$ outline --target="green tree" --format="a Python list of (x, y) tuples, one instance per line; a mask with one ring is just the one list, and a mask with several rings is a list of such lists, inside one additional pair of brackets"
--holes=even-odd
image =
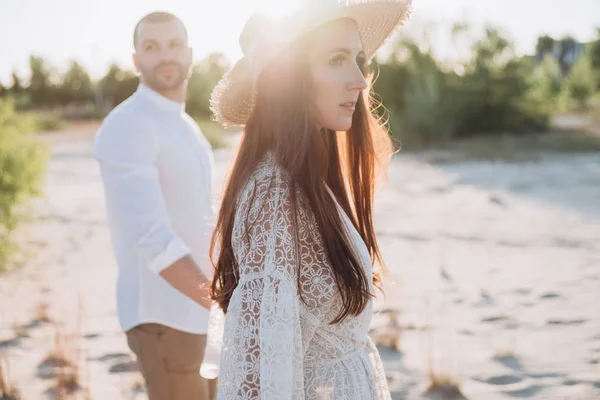
[(16, 71), (13, 71), (11, 75), (12, 83), (10, 90), (11, 93), (14, 94), (20, 93), (24, 91), (24, 87), (19, 76)]
[(400, 118), (400, 125), (395, 128), (401, 133), (395, 132), (395, 136), (399, 138), (402, 145), (423, 145), (428, 146), (440, 144), (450, 139), (456, 132), (460, 120), (462, 99), (454, 90), (454, 84), (461, 80), (455, 74), (444, 72), (432, 55), (429, 51), (422, 51), (416, 43), (409, 41), (405, 41), (405, 45), (410, 54), (406, 67), (407, 67), (407, 80), (402, 101), (403, 109)]
[(124, 70), (116, 64), (112, 64), (109, 69), (106, 75), (99, 81), (98, 86), (101, 92), (103, 100), (109, 109), (119, 104), (135, 92), (136, 89), (139, 82), (139, 79), (133, 72)]
[(0, 271), (6, 268), (16, 247), (13, 235), (22, 222), (26, 221), (27, 211), (26, 206), (29, 199), (42, 193), (42, 186), (48, 154), (46, 148), (38, 141), (33, 140), (27, 135), (34, 127), (33, 123), (16, 114), (12, 100), (0, 100)]
[(118, 90), (119, 85), (122, 80), (124, 75), (124, 71), (116, 64), (112, 64), (109, 69), (106, 75), (99, 81), (98, 86), (102, 94), (102, 96), (112, 107), (115, 96)]
[(540, 63), (533, 66), (533, 70), (528, 81), (531, 85), (529, 93), (527, 95), (529, 100), (541, 101), (544, 105), (548, 107), (548, 112), (552, 113), (565, 107), (563, 92), (563, 81), (559, 64), (552, 55), (547, 54)]
[(542, 61), (548, 54), (552, 54), (554, 47), (555, 41), (551, 36), (545, 35), (538, 37), (536, 45), (536, 54)]
[(30, 81), (28, 91), (34, 106), (48, 105), (52, 103), (55, 92), (53, 89), (51, 81), (51, 72), (50, 67), (47, 66), (44, 58), (37, 56), (30, 56), (29, 65), (30, 63)]
[(76, 61), (72, 61), (69, 68), (63, 76), (60, 87), (61, 97), (61, 104), (67, 104), (71, 102), (89, 102), (93, 100), (94, 92), (92, 81), (88, 73), (84, 67)]
[(13, 70), (11, 77), (12, 81), (11, 87), (9, 89), (8, 93), (14, 101), (14, 108), (21, 110), (29, 109), (31, 106), (31, 99), (29, 93), (25, 89), (19, 76), (16, 71)]
[(567, 85), (569, 93), (572, 99), (575, 100), (580, 107), (587, 107), (589, 99), (593, 94), (595, 90), (595, 78), (591, 60), (588, 53), (584, 51), (584, 54), (576, 61), (567, 78)]
[(209, 107), (210, 96), (213, 89), (229, 67), (226, 57), (220, 53), (212, 53), (203, 58), (198, 64), (193, 67), (192, 73), (189, 81), (186, 106), (186, 111), (192, 116), (196, 118), (205, 119), (211, 118), (212, 114)]
[(596, 80), (596, 89), (600, 90), (600, 28), (597, 28), (596, 39), (590, 43), (589, 48), (589, 53), (590, 59)]

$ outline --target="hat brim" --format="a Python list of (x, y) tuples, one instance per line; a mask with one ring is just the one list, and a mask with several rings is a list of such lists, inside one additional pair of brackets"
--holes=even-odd
[[(325, 20), (319, 22), (319, 26), (335, 20), (347, 18), (354, 20), (357, 24), (364, 51), (369, 60), (394, 32), (405, 24), (409, 17), (411, 10), (411, 0), (379, 0), (373, 1), (355, 0), (355, 2), (339, 9), (339, 11), (327, 16)], [(213, 90), (210, 102), (211, 109), (220, 123), (228, 127), (245, 125), (253, 110), (256, 93), (256, 74), (247, 58), (242, 58), (226, 73)], [(305, 34), (315, 29), (317, 25), (303, 32)]]

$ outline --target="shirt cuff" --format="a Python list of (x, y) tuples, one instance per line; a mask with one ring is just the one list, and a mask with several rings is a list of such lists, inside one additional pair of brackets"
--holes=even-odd
[(158, 255), (153, 259), (150, 262), (148, 266), (152, 271), (158, 275), (166, 268), (185, 256), (191, 254), (191, 252), (188, 247), (184, 244), (182, 240), (177, 238), (170, 242), (164, 252)]

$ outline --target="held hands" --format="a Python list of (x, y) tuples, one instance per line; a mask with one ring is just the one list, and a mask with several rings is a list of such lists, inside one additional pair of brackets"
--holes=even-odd
[(199, 293), (198, 299), (196, 300), (200, 305), (208, 310), (211, 310), (212, 301), (210, 293), (211, 284), (212, 282), (201, 273), (201, 282), (198, 287)]

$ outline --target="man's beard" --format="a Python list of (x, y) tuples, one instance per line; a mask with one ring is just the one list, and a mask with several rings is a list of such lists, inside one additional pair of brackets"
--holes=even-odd
[[(172, 62), (160, 64), (150, 71), (143, 67), (140, 70), (141, 74), (149, 87), (159, 92), (176, 89), (182, 86), (188, 76), (188, 68), (181, 64)], [(165, 83), (158, 77), (159, 73), (159, 69), (166, 66), (174, 67), (176, 70), (177, 77), (169, 83)]]

